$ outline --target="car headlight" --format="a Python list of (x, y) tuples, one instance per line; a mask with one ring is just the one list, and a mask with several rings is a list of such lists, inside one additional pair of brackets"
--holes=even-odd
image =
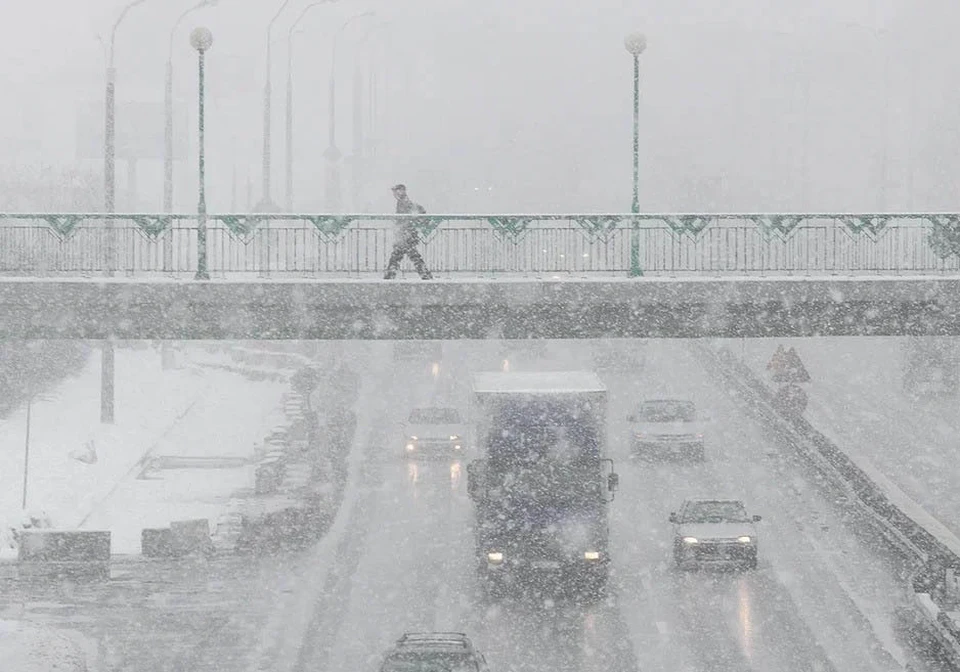
[(682, 542), (686, 544), (695, 544), (699, 543), (697, 538), (693, 537), (682, 537)]
[(412, 443), (407, 443), (406, 446), (406, 450), (409, 451), (414, 451), (415, 449), (415, 445)]
[(600, 552), (594, 551), (585, 551), (584, 554), (584, 559), (588, 561), (595, 561), (599, 560), (601, 555)]
[(503, 552), (488, 552), (488, 562), (495, 564), (500, 564), (503, 560)]
[(460, 439), (459, 435), (452, 435), (448, 438), (452, 441), (457, 441)]
[(746, 536), (742, 536), (738, 537), (737, 541), (740, 543), (748, 544), (752, 542), (753, 541), (752, 537), (748, 536), (744, 535)]
[(418, 439), (418, 437), (414, 435), (412, 435), (408, 438), (412, 441), (417, 441)]

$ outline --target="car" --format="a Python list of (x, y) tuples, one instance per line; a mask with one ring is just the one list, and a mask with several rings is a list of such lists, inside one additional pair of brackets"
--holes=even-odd
[(755, 570), (758, 560), (758, 539), (756, 525), (762, 518), (758, 515), (749, 516), (742, 501), (730, 499), (689, 499), (684, 501), (678, 512), (671, 513), (669, 519), (673, 526), (673, 548), (675, 563), (680, 567), (714, 564), (737, 565)]
[(671, 457), (701, 462), (705, 460), (704, 429), (705, 419), (698, 416), (697, 409), (693, 401), (682, 399), (653, 399), (642, 402), (636, 412), (628, 415), (627, 420), (631, 425), (631, 455), (650, 458), (657, 457)]
[(490, 672), (483, 654), (473, 646), (471, 641), (464, 633), (444, 632), (427, 632), (425, 633), (407, 633), (400, 637), (394, 646), (385, 656), (380, 668), (380, 672)]
[(441, 407), (424, 407), (413, 409), (409, 415), (404, 428), (402, 455), (407, 458), (422, 457), (449, 457), (461, 455), (466, 447), (466, 425), (457, 408)]

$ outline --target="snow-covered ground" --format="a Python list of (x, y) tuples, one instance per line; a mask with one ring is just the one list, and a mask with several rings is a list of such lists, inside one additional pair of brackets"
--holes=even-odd
[(858, 462), (873, 466), (956, 535), (960, 535), (960, 473), (956, 451), (960, 445), (960, 417), (957, 413), (957, 397), (913, 396), (904, 391), (903, 383), (905, 338), (888, 337), (851, 337), (846, 338), (750, 339), (742, 341), (722, 341), (766, 380), (772, 380), (766, 366), (778, 345), (795, 348), (812, 380), (803, 386), (809, 397), (806, 418)]
[(0, 657), (3, 661), (3, 669), (12, 670), (19, 672), (48, 672), (52, 670), (63, 672), (88, 672), (91, 668), (92, 655), (95, 651), (93, 645), (78, 633), (60, 629), (55, 629), (22, 621), (0, 621)]
[[(206, 354), (199, 346), (180, 347), (178, 367), (163, 371), (160, 354), (155, 349), (116, 349), (115, 425), (100, 424), (100, 356), (95, 353), (80, 374), (61, 383), (55, 390), (34, 400), (31, 410), (27, 512), (44, 514), (55, 528), (111, 529), (113, 553), (139, 553), (141, 527), (165, 527), (173, 520), (210, 517), (212, 525), (225, 509), (231, 493), (252, 483), (252, 468), (185, 470), (161, 470), (155, 479), (138, 479), (147, 458), (159, 456), (250, 457), (265, 435), (283, 422), (282, 396), (290, 387), (281, 380), (252, 380), (238, 373), (200, 366)], [(19, 525), (24, 515), (22, 501), (27, 410), (24, 406), (0, 421), (0, 520), (4, 531)], [(96, 461), (81, 460), (93, 445)], [(14, 552), (8, 542), (3, 552)]]

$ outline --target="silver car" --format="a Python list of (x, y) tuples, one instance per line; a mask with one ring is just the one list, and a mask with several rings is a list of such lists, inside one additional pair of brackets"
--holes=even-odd
[(442, 407), (425, 407), (412, 410), (404, 426), (402, 449), (402, 455), (407, 458), (430, 457), (450, 458), (460, 456), (466, 448), (466, 436), (467, 426), (457, 409)]
[(671, 513), (669, 519), (673, 526), (673, 551), (676, 564), (681, 567), (698, 567), (705, 564), (721, 564), (742, 566), (752, 569), (756, 568), (758, 559), (758, 540), (756, 523), (762, 519), (759, 515), (749, 516), (742, 502), (738, 500), (704, 499), (691, 499), (683, 502), (679, 512)]
[(649, 458), (669, 457), (699, 462), (705, 461), (705, 441), (704, 436), (707, 419), (699, 415), (694, 402), (682, 399), (653, 399), (642, 402), (636, 412), (626, 418), (631, 425), (631, 451), (634, 456)]

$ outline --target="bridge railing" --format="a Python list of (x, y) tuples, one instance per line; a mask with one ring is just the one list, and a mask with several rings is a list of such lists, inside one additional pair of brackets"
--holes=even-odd
[[(213, 277), (271, 276), (364, 276), (383, 273), (394, 238), (397, 219), (407, 219), (420, 232), (421, 250), (431, 270), (442, 275), (477, 274), (739, 275), (900, 274), (960, 272), (960, 213), (828, 214), (645, 214), (426, 215), (405, 217), (392, 215), (230, 214), (208, 216), (206, 242), (207, 267)], [(56, 213), (0, 214), (0, 273), (11, 275), (96, 275), (111, 271), (134, 276), (190, 277), (198, 269), (198, 222), (195, 215)]]

